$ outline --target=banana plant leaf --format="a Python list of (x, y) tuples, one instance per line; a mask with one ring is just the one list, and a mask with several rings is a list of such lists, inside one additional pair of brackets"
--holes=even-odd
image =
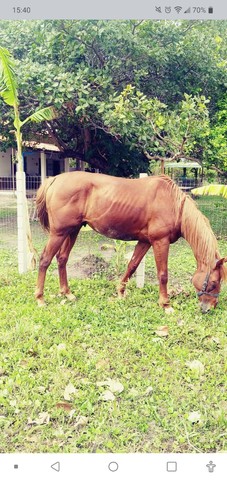
[(205, 195), (222, 196), (227, 199), (227, 185), (223, 185), (214, 184), (210, 185), (196, 188), (191, 190), (191, 193), (194, 195)]

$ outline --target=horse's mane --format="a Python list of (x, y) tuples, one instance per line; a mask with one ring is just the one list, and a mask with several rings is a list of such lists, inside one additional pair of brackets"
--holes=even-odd
[[(190, 245), (199, 266), (205, 264), (209, 269), (213, 269), (215, 267), (217, 259), (221, 258), (218, 248), (217, 241), (210, 225), (209, 221), (200, 211), (197, 207), (195, 201), (193, 200), (187, 195), (167, 176), (160, 176), (166, 182), (166, 186), (170, 189), (174, 203), (173, 207), (177, 218), (181, 217), (180, 221), (181, 223), (181, 234)], [(220, 271), (222, 280), (227, 280), (227, 270), (225, 266), (221, 266)]]

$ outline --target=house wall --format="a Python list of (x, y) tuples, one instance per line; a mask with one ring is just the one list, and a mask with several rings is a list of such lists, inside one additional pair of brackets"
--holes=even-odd
[(0, 177), (8, 177), (12, 175), (11, 166), (11, 157), (12, 149), (10, 148), (8, 148), (6, 152), (0, 152)]
[[(25, 161), (25, 165), (26, 167), (25, 169), (27, 174), (32, 176), (33, 175), (40, 175), (40, 153), (39, 151), (35, 152), (28, 152), (24, 151), (23, 153)], [(11, 177), (12, 173), (12, 162), (11, 164), (12, 149), (8, 148), (6, 152), (0, 152), (0, 177)]]
[[(39, 150), (23, 149), (24, 165), (24, 170), (26, 174), (26, 189), (37, 189), (41, 181), (47, 176), (54, 176), (69, 169), (69, 160), (61, 158), (59, 153), (47, 151), (45, 153)], [(0, 152), (0, 190), (9, 190), (13, 189), (16, 167), (16, 165), (12, 163), (12, 149), (8, 148), (6, 152)], [(42, 162), (42, 171), (43, 175), (41, 175), (41, 156), (44, 162)]]
[(31, 151), (28, 152), (24, 151), (23, 154), (25, 161), (25, 170), (27, 175), (34, 176), (40, 175), (40, 152), (38, 151), (31, 152)]

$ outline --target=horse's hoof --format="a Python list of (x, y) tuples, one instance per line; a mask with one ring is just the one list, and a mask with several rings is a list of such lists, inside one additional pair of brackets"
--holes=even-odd
[(171, 307), (165, 307), (164, 309), (166, 314), (173, 314), (174, 313), (174, 309)]
[(45, 301), (42, 299), (37, 299), (37, 303), (38, 307), (45, 307), (46, 305)]
[(74, 294), (70, 293), (65, 295), (66, 297), (69, 301), (73, 301), (77, 299), (76, 298)]
[(126, 298), (126, 291), (122, 292), (118, 291), (118, 297), (119, 299), (123, 299)]

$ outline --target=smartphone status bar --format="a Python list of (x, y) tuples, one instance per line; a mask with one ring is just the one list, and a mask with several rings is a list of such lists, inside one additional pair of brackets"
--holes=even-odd
[(166, 19), (175, 20), (180, 19), (191, 20), (216, 20), (227, 19), (227, 3), (222, 0), (209, 1), (195, 2), (191, 0), (179, 2), (171, 0), (170, 1), (156, 0), (149, 1), (147, 0), (114, 0), (114, 2), (103, 0), (86, 0), (82, 2), (69, 0), (59, 1), (52, 0), (48, 2), (41, 0), (23, 0), (4, 2), (1, 6), (0, 19), (13, 20), (28, 19), (26, 20), (45, 19), (147, 19)]

